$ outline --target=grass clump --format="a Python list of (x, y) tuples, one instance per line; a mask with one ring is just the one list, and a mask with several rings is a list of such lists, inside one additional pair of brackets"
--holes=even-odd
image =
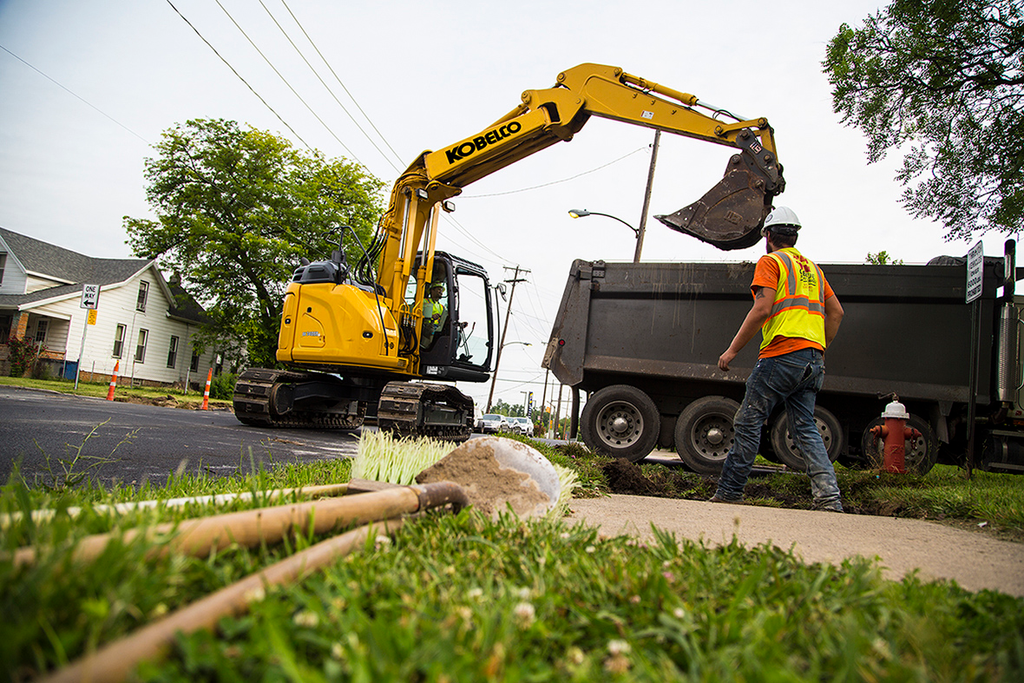
[(993, 593), (971, 594), (949, 584), (925, 584), (912, 577), (896, 584), (882, 581), (875, 566), (864, 560), (839, 566), (802, 564), (792, 554), (767, 546), (749, 550), (735, 543), (714, 549), (662, 535), (650, 546), (626, 538), (600, 539), (593, 530), (549, 520), (525, 523), (506, 516), (495, 523), (468, 510), (456, 516), (436, 514), (403, 529), (391, 542), (380, 541), (293, 588), (270, 592), (246, 617), (223, 620), (217, 631), (180, 638), (170, 661), (144, 665), (143, 679), (170, 681), (252, 676), (304, 680), (571, 680), (920, 680), (1014, 680), (1024, 673), (1022, 601)]

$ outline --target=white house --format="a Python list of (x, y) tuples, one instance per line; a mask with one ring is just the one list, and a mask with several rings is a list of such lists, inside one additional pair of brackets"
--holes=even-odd
[[(211, 348), (197, 354), (191, 342), (202, 321), (203, 311), (182, 289), (174, 277), (168, 284), (153, 259), (103, 259), (89, 257), (0, 227), (0, 370), (7, 370), (7, 341), (10, 336), (34, 338), (45, 350), (42, 356), (60, 373), (73, 377), (76, 365), (80, 367), (83, 381), (108, 379), (119, 361), (119, 379), (140, 384), (203, 384), (218, 355)], [(89, 284), (101, 286), (94, 324), (87, 324), (88, 309), (82, 308), (83, 285)]]

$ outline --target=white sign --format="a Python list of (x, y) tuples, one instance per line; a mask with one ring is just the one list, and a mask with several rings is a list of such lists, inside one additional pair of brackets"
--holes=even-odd
[(967, 272), (966, 295), (966, 303), (970, 303), (981, 296), (983, 288), (983, 267), (984, 263), (983, 244), (980, 240), (970, 249), (967, 255)]
[(87, 309), (98, 309), (98, 300), (100, 292), (100, 285), (96, 284), (84, 284), (83, 286), (82, 297), (80, 307)]

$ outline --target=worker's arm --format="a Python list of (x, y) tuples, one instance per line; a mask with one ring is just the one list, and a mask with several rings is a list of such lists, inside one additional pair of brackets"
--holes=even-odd
[(766, 287), (755, 287), (754, 302), (728, 349), (719, 358), (718, 366), (724, 372), (728, 372), (730, 363), (758, 332), (769, 316), (774, 302), (773, 292)]
[(825, 301), (825, 330), (826, 348), (830, 344), (837, 333), (843, 317), (844, 317), (844, 310), (836, 296), (830, 296)]

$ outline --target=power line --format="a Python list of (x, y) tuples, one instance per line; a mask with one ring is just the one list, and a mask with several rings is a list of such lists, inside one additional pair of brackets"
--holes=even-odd
[(366, 166), (356, 156), (341, 140), (295, 89), (291, 84), (280, 72), (237, 22), (222, 4), (219, 0), (215, 0), (217, 4), (225, 14), (268, 65), (297, 98), (349, 155), (352, 158), (361, 165)]
[(166, 1), (179, 16), (196, 34), (221, 60), (234, 74), (237, 78), (243, 82), (250, 90), (288, 129), (308, 150), (312, 151), (313, 149), (283, 118), (267, 102), (214, 47), (198, 30), (174, 5), (170, 0)]
[(33, 70), (82, 102), (127, 131), (148, 145), (150, 142), (134, 131), (71, 90), (5, 47), (0, 44), (0, 48), (4, 51)]
[[(399, 162), (399, 166), (395, 166), (392, 162), (377, 146), (370, 137), (359, 125), (355, 119), (341, 103), (340, 100), (338, 103), (353, 122), (374, 146), (395, 170), (400, 172), (403, 161), (401, 156), (395, 151), (386, 138), (375, 125), (371, 119), (362, 108), (356, 99), (344, 84), (304, 28), (290, 8), (285, 0), (282, 0), (282, 3), (314, 50), (340, 85), (355, 106), (384, 143), (392, 153), (395, 158)], [(324, 83), (325, 88), (334, 96), (333, 91)], [(310, 69), (316, 72), (310, 64)], [(320, 76), (317, 74), (318, 80)], [(320, 83), (323, 83), (322, 78)], [(263, 4), (261, 0), (259, 1)], [(309, 65), (307, 60), (307, 65)]]
[(597, 167), (570, 177), (545, 183), (538, 185), (509, 191), (476, 195), (465, 195), (461, 197), (464, 199), (470, 199), (483, 198), (515, 194), (539, 189), (571, 181), (603, 169), (621, 161), (641, 151), (649, 149), (651, 145), (645, 145), (619, 158)]

